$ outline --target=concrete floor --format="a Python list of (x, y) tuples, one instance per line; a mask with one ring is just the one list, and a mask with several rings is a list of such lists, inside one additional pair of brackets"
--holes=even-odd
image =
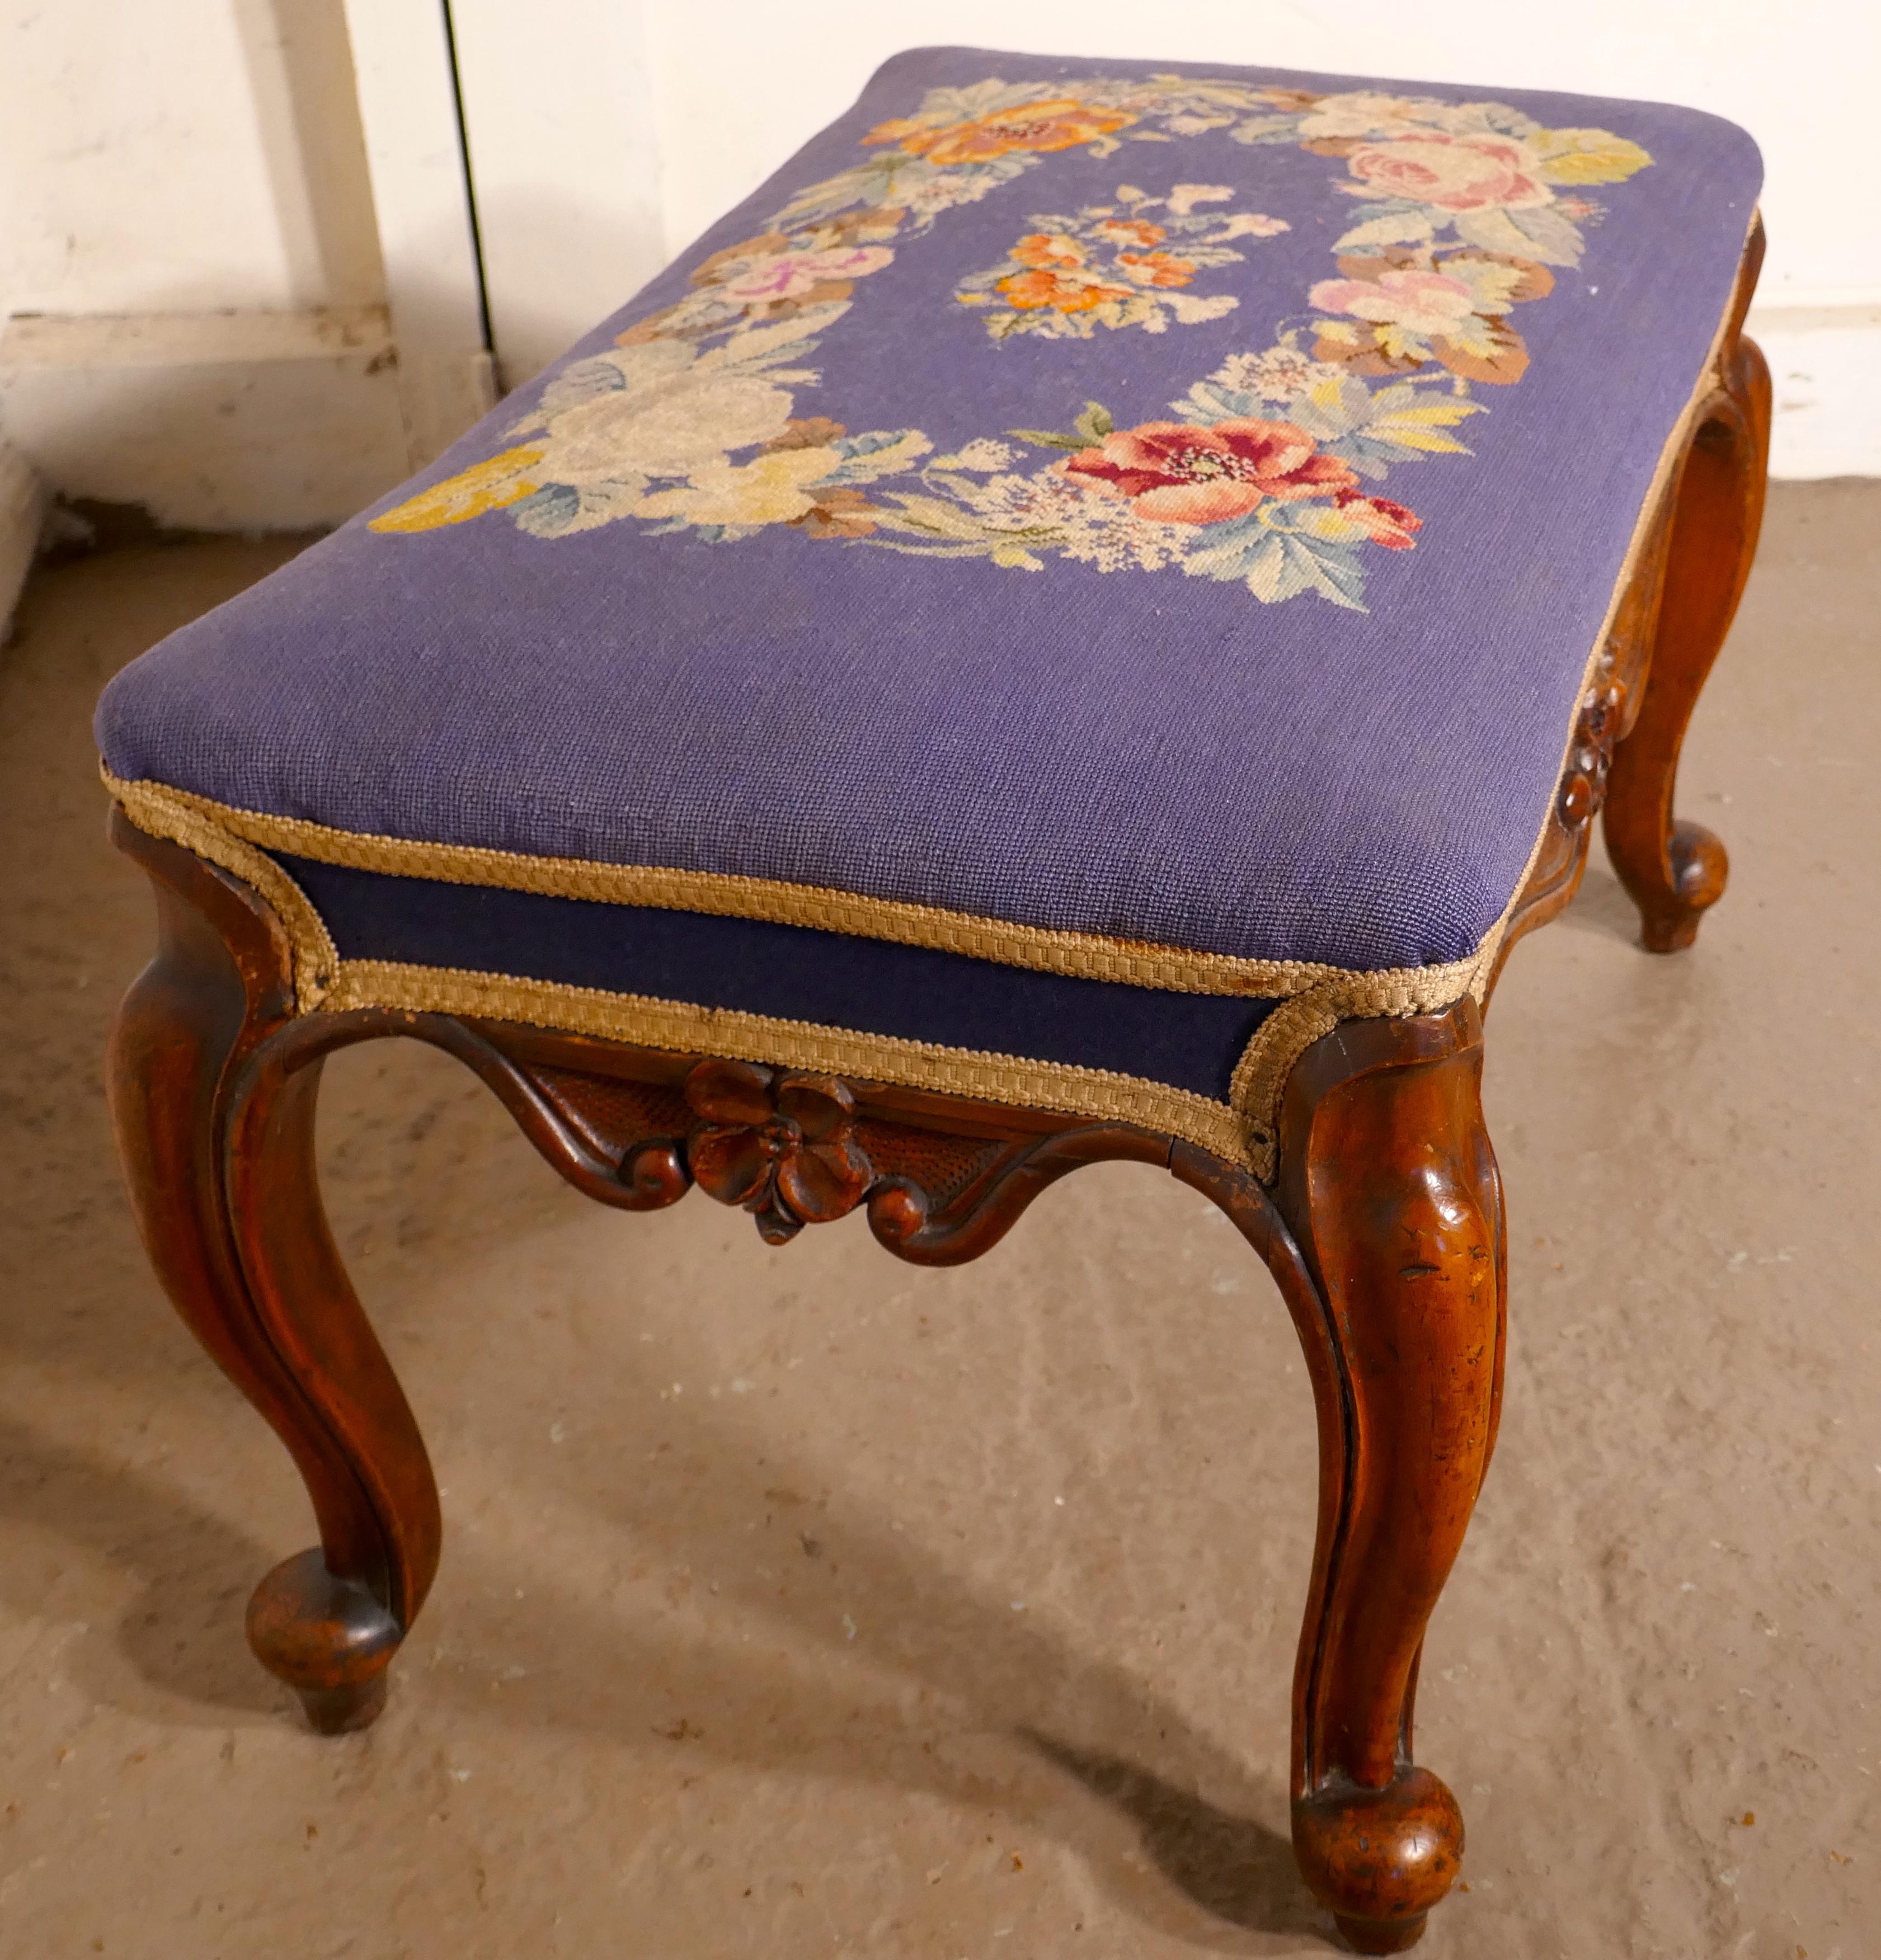
[[(1166, 1176), (1106, 1166), (1058, 1185), (992, 1256), (955, 1273), (921, 1274), (880, 1255), (858, 1220), (768, 1252), (744, 1218), (700, 1200), (638, 1220), (590, 1207), (544, 1169), (489, 1096), (441, 1055), (383, 1044), (330, 1064), (323, 1145), (335, 1225), (426, 1430), (447, 1496), (444, 1567), (374, 1732), (318, 1740), (243, 1647), (242, 1603), (263, 1570), (313, 1535), (285, 1456), (173, 1320), (147, 1270), (117, 1187), (99, 1079), (106, 1020), (150, 941), (145, 891), (107, 846), (87, 719), (102, 681), (147, 644), (279, 562), (291, 547), (228, 542), (119, 552), (42, 574), (0, 663), (0, 816), (5, 835), (0, 1109), (0, 1950), (9, 1956), (632, 1956), (632, 1960), (1036, 1960), (1325, 1954), (1329, 1928), (1294, 1876), (1284, 1838), (1287, 1681), (1313, 1529), (1313, 1431), (1305, 1378), (1278, 1297), (1223, 1219)], [(1603, 864), (1568, 918), (1516, 955), (1491, 1018), (1488, 1093), (1513, 1227), (1512, 1364), (1497, 1464), (1427, 1647), (1418, 1753), (1458, 1791), (1469, 1821), (1466, 1883), (1432, 1920), (1432, 1958), (1647, 1955), (1862, 1960), (1881, 1952), (1881, 1328), (1876, 1313), (1877, 731), (1881, 731), (1881, 482), (1780, 487), (1743, 616), (1692, 740), (1683, 804), (1728, 838), (1734, 886), (1688, 956), (1647, 957)]]

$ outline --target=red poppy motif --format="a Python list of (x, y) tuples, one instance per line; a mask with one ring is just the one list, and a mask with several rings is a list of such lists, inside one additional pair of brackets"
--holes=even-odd
[(712, 1060), (702, 1063), (688, 1076), (683, 1093), (699, 1119), (688, 1135), (687, 1164), (699, 1185), (720, 1202), (742, 1207), (754, 1214), (761, 1236), (772, 1245), (785, 1243), (807, 1224), (844, 1217), (861, 1201), (874, 1179), (873, 1167), (854, 1138), (854, 1096), (846, 1085), (833, 1077), (787, 1074), (737, 1061)]
[(1131, 498), (1137, 515), (1156, 522), (1210, 524), (1246, 515), (1265, 501), (1297, 501), (1358, 491), (1359, 479), (1344, 463), (1319, 451), (1314, 438), (1294, 423), (1233, 418), (1207, 426), (1175, 422), (1151, 422), (1109, 433), (1098, 446), (1079, 450), (1065, 463), (1068, 473)]

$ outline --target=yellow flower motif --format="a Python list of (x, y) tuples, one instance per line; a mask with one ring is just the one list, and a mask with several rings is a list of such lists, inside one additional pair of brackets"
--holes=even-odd
[(1572, 185), (1622, 181), (1653, 161), (1649, 152), (1634, 142), (1599, 129), (1566, 129), (1542, 132), (1532, 140), (1532, 146), (1542, 160), (1541, 174), (1552, 184)]
[(752, 526), (791, 522), (807, 514), (819, 501), (807, 487), (832, 473), (843, 460), (833, 449), (820, 447), (772, 450), (741, 466), (722, 458), (695, 469), (687, 484), (641, 498), (635, 514), (645, 518), (679, 518), (691, 523), (708, 526)]
[(535, 468), (546, 452), (544, 444), (532, 444), (514, 448), (473, 466), (370, 521), (368, 529), (378, 533), (419, 533), (466, 521), (520, 501), (541, 487)]

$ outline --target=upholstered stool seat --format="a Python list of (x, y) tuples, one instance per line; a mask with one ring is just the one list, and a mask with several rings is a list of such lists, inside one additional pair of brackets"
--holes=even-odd
[(1275, 1001), (1345, 975), (1386, 973), (1403, 1005), (1439, 1006), (1468, 991), (1529, 864), (1629, 551), (1723, 318), (1754, 206), (1756, 152), (1731, 125), (1660, 106), (948, 51), (897, 58), (847, 115), (559, 366), (504, 403), (421, 480), (135, 665), (105, 696), (100, 740), (113, 776), (204, 800), (200, 816), (278, 856), (333, 939), (337, 999), (492, 1011), (671, 1042), (678, 1003), (733, 1016), (705, 1045), (773, 1061), (799, 1056), (810, 1024), (858, 1037), (816, 1052), (870, 1074), (1142, 1118), (1220, 1147), (1272, 1109), (1231, 1110), (1235, 1075)]
[[(1295, 1727), (1300, 1845), (1309, 1877), (1369, 1951), (1406, 1942), (1455, 1868), (1455, 1806), (1407, 1756), (1416, 1645), (1485, 1459), (1500, 1374), (1500, 1201), (1474, 1102), (1476, 1010), (1513, 934), (1569, 896), (1612, 762), (1617, 856), (1656, 945), (1682, 943), (1723, 877), (1716, 841), (1670, 825), (1677, 743), (1754, 542), (1766, 399), (1740, 324), (1754, 272), (1757, 152), (1732, 125), (1666, 105), (1231, 69), (929, 49), (890, 61), (856, 105), (564, 360), (507, 400), (419, 479), (130, 667), (105, 693), (97, 732), (127, 842), (217, 927), (243, 978), (247, 1033), (175, 1035), (182, 982), (150, 981), (120, 1036), (120, 1114), (160, 1263), (185, 1160), (216, 1190), (199, 1230), (235, 1249), (165, 1268), (199, 1325), (357, 1316), (324, 1254), (294, 1308), (286, 1252), (244, 1153), (285, 1149), (255, 1112), (325, 1045), (394, 1030), (444, 1042), (490, 1074), (564, 1170), (616, 1203), (669, 1202), (692, 1179), (756, 1211), (769, 1237), (869, 1201), (879, 1235), (908, 1257), (966, 1256), (1059, 1169), (1105, 1153), (1160, 1160), (1219, 1198), (1281, 1274), (1315, 1363), (1331, 1471)], [(303, 1405), (332, 1406), (355, 1483), (322, 1491), (324, 1554), (257, 1598), (256, 1643), (330, 1726), (360, 1720), (435, 1562), (435, 1529), (357, 1464), (417, 1440), (368, 1445), (358, 1343), (334, 1368), (277, 1326), (266, 1352), (204, 1334), (310, 1462)], [(1397, 1290), (1447, 1274), (1467, 1301), (1420, 1365)], [(1462, 1428), (1380, 1456), (1368, 1394), (1415, 1422), (1453, 1393)], [(991, 1138), (1018, 1127), (924, 1188), (897, 1135)], [(1435, 1249), (1412, 1258), (1351, 1223), (1403, 1205)], [(321, 1672), (311, 1627), (377, 1626)], [(215, 1087), (151, 1089), (186, 1050)], [(172, 965), (208, 958), (173, 921)], [(193, 1122), (220, 1143), (151, 1143)]]

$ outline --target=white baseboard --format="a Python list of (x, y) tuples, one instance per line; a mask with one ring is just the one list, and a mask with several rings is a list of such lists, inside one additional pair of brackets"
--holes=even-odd
[(342, 523), (409, 474), (409, 450), (385, 310), (358, 308), (301, 313), (113, 316), (15, 315), (0, 332), (0, 423), (49, 488), (65, 496), (143, 506), (160, 525), (180, 529), (252, 531), (313, 530)]
[(1768, 359), (1774, 386), (1771, 469), (1773, 477), (1806, 479), (1846, 476), (1881, 476), (1881, 304), (1857, 303), (1814, 306), (1775, 305), (1752, 308), (1746, 326)]
[(0, 644), (4, 644), (9, 630), (11, 616), (37, 551), (44, 516), (44, 488), (37, 473), (20, 452), (0, 437)]

